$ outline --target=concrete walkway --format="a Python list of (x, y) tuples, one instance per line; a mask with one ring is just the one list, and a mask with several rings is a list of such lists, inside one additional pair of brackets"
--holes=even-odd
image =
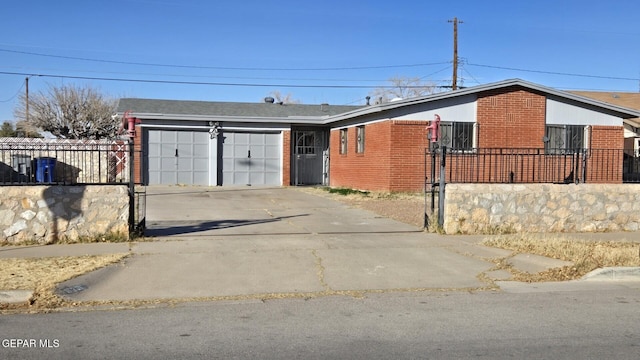
[[(58, 245), (12, 248), (0, 248), (0, 257), (36, 257), (131, 252), (131, 256), (119, 263), (59, 284), (59, 294), (75, 301), (117, 301), (163, 299), (184, 299), (284, 295), (302, 295), (350, 293), (366, 291), (488, 289), (496, 286), (486, 279), (507, 280), (509, 276), (505, 271), (493, 271), (492, 259), (509, 256), (512, 252), (478, 245), (484, 236), (446, 236), (425, 233), (411, 226), (381, 217), (375, 214), (290, 188), (247, 188), (237, 189), (198, 187), (149, 187), (147, 199), (148, 234), (154, 241), (129, 244), (96, 244)], [(513, 259), (514, 266), (525, 271), (541, 271), (547, 268), (566, 265), (558, 260), (532, 256), (522, 256)], [(507, 281), (499, 286), (513, 289)]]

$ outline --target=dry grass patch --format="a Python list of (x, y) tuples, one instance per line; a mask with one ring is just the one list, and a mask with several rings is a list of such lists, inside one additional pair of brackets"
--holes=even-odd
[(117, 262), (129, 255), (126, 253), (92, 256), (34, 258), (14, 258), (0, 259), (0, 290), (35, 290), (31, 306), (38, 308), (53, 308), (61, 305), (65, 302), (54, 294), (55, 285), (78, 276)]
[(388, 218), (421, 228), (424, 224), (424, 193), (396, 192), (363, 191), (341, 188), (317, 187), (301, 187), (295, 189), (297, 190), (328, 198), (358, 208), (374, 212), (380, 216)]
[(482, 244), (486, 246), (495, 247), (514, 251), (516, 253), (525, 253), (539, 255), (566, 261), (570, 261), (574, 265), (551, 269), (537, 274), (514, 272), (514, 280), (535, 282), (540, 281), (560, 281), (577, 279), (598, 268), (618, 266), (640, 266), (640, 244), (636, 243), (608, 241), (609, 242), (570, 239), (561, 235), (524, 234), (510, 235), (498, 236), (485, 239)]

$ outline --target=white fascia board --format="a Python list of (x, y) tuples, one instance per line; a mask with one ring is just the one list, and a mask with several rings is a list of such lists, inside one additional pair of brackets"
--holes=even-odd
[[(219, 129), (229, 131), (237, 131), (260, 132), (278, 132), (285, 131), (291, 129), (288, 127), (247, 127), (227, 126), (223, 126)], [(211, 127), (207, 126), (193, 126), (171, 125), (164, 125), (146, 124), (142, 123), (137, 126), (142, 128), (157, 129), (185, 130), (204, 130), (208, 131)]]
[(356, 126), (360, 126), (373, 124), (383, 122), (392, 121), (396, 119), (386, 118), (381, 118), (383, 119), (378, 119), (374, 120), (359, 122), (351, 122), (347, 124), (342, 125), (333, 127), (330, 128), (330, 131), (338, 130), (342, 129), (349, 128)]
[(303, 116), (281, 117), (254, 117), (232, 116), (198, 115), (175, 114), (153, 113), (137, 113), (133, 112), (130, 115), (144, 121), (145, 120), (166, 120), (189, 121), (209, 121), (228, 122), (251, 123), (285, 123), (289, 124), (294, 123), (316, 124), (321, 125), (328, 116), (318, 117)]

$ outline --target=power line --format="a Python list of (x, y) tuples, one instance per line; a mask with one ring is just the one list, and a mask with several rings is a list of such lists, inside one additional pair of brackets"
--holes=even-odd
[(30, 55), (57, 58), (71, 60), (77, 60), (93, 62), (118, 64), (142, 66), (168, 67), (173, 68), (207, 69), (214, 70), (232, 70), (255, 71), (332, 71), (355, 70), (381, 69), (392, 68), (398, 68), (419, 67), (445, 64), (449, 62), (424, 63), (416, 64), (387, 65), (373, 66), (345, 67), (321, 68), (269, 68), (247, 67), (233, 67), (211, 66), (185, 65), (172, 64), (152, 63), (134, 62), (78, 57), (58, 55), (31, 52), (14, 50), (0, 48), (0, 52), (5, 52)]
[(467, 63), (467, 65), (472, 66), (489, 68), (505, 70), (525, 72), (546, 74), (555, 75), (567, 76), (580, 77), (592, 78), (614, 80), (640, 81), (640, 78), (615, 77), (611, 76), (606, 76), (585, 74), (569, 73), (548, 71), (536, 70), (516, 68), (497, 66), (480, 64)]
[[(323, 88), (346, 89), (363, 89), (380, 88), (387, 89), (396, 88), (396, 86), (390, 85), (312, 85), (290, 84), (276, 84), (242, 83), (203, 82), (189, 81), (158, 80), (140, 79), (114, 78), (81, 76), (46, 74), (39, 74), (15, 72), (8, 72), (0, 71), (0, 75), (11, 75), (34, 76), (68, 79), (105, 81), (124, 82), (151, 83), (169, 84), (190, 85), (226, 86), (247, 87), (272, 87), (295, 88)], [(419, 88), (423, 86), (406, 86), (409, 88)]]
[(4, 100), (0, 100), (0, 103), (6, 103), (11, 101), (17, 97), (21, 92), (25, 85), (25, 82), (23, 82), (19, 89), (16, 92), (13, 96), (8, 99)]
[[(78, 70), (71, 70), (76, 73), (97, 74), (129, 75), (148, 76), (159, 76), (189, 78), (230, 79), (245, 80), (256, 80), (301, 81), (353, 82), (376, 82), (378, 83), (388, 81), (388, 79), (358, 79), (336, 78), (304, 78), (282, 77), (254, 76), (230, 76), (208, 75), (191, 75), (171, 73), (156, 73), (136, 72), (114, 71), (100, 71)], [(70, 71), (65, 69), (47, 68), (41, 68), (37, 71), (48, 71), (59, 72)], [(14, 67), (5, 67), (11, 69), (30, 70), (26, 67)], [(435, 74), (443, 70), (440, 70), (431, 74)], [(451, 68), (449, 66), (445, 69)], [(430, 76), (428, 75), (422, 78)]]

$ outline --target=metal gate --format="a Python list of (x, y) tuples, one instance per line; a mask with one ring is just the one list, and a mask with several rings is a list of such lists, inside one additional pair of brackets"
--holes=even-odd
[(294, 185), (328, 185), (329, 165), (328, 142), (327, 131), (315, 129), (313, 130), (294, 130), (293, 135), (293, 179)]

